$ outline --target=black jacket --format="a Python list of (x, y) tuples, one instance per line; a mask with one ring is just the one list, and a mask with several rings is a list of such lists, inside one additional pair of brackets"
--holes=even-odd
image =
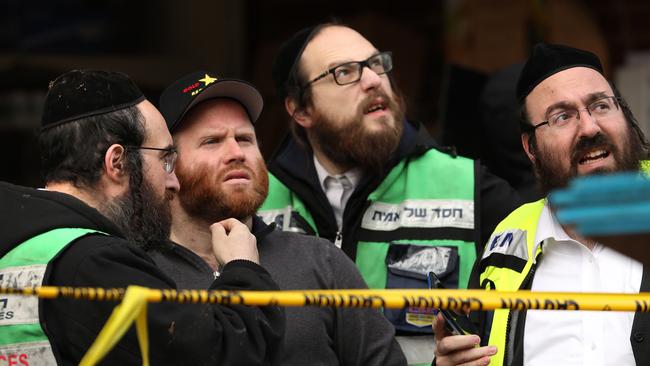
[[(379, 310), (366, 308), (307, 307), (289, 307), (285, 308), (287, 320), (284, 348), (279, 357), (280, 365), (351, 365), (367, 366), (376, 365), (391, 366), (406, 365), (406, 360), (394, 337), (395, 330)], [(283, 290), (368, 288), (353, 262), (331, 243), (323, 239), (295, 233), (273, 230), (274, 224), (268, 226), (259, 218), (255, 216), (252, 231), (256, 237), (261, 263), (271, 274)], [(180, 288), (190, 288), (210, 283), (213, 277), (211, 268), (204, 260), (190, 250), (176, 244), (168, 251), (161, 251), (152, 254), (153, 261), (175, 280)]]
[[(303, 201), (312, 215), (317, 226), (319, 235), (331, 241), (335, 240), (338, 229), (333, 211), (320, 185), (313, 161), (312, 152), (304, 148), (289, 135), (268, 162), (269, 171), (274, 175)], [(434, 148), (453, 155), (455, 150), (440, 147), (423, 126), (416, 122), (405, 122), (404, 131), (398, 147), (382, 171), (366, 172), (347, 203), (343, 216), (342, 225), (343, 240), (342, 248), (347, 255), (354, 260), (356, 255), (357, 234), (364, 211), (368, 204), (367, 198), (384, 179), (393, 167), (401, 161), (415, 158)], [(516, 191), (503, 180), (490, 173), (476, 161), (475, 166), (475, 212), (480, 212), (475, 217), (477, 251), (481, 250), (495, 227), (508, 214), (523, 203)], [(454, 177), (440, 177), (446, 180)]]
[[(0, 255), (4, 255), (15, 246), (36, 235), (57, 228), (87, 228), (101, 231), (110, 235), (91, 235), (82, 237), (72, 243), (48, 264), (43, 285), (115, 288), (123, 288), (129, 285), (138, 285), (153, 288), (176, 288), (174, 281), (160, 271), (144, 251), (128, 243), (115, 226), (97, 211), (70, 195), (21, 187), (0, 182)], [(254, 307), (164, 303), (148, 304), (148, 322), (151, 364), (156, 365), (235, 365), (269, 364), (280, 344), (284, 330), (284, 313), (277, 307), (258, 308)], [(59, 364), (77, 364), (95, 339), (115, 306), (116, 302), (56, 299), (40, 301), (40, 321), (51, 343)], [(272, 290), (279, 289), (264, 269), (258, 265), (247, 261), (233, 261), (224, 267), (222, 275), (210, 285), (210, 289)], [(141, 364), (140, 353), (134, 327), (132, 327), (104, 360), (105, 364)]]

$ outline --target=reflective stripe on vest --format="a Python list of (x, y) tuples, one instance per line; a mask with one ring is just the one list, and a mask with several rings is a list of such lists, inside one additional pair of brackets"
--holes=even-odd
[[(41, 326), (39, 316), (39, 299), (35, 297), (27, 297), (15, 295), (0, 296), (0, 361), (6, 360), (9, 364), (24, 365), (56, 365), (51, 346)], [(60, 251), (73, 241), (85, 235), (92, 233), (101, 233), (94, 230), (74, 228), (63, 228), (52, 230), (34, 237), (17, 246), (0, 259), (0, 286), (20, 288), (42, 286), (47, 265)]]
[[(538, 223), (545, 201), (541, 200), (521, 206), (514, 211), (499, 224), (490, 238), (479, 263), (480, 283), (491, 290), (508, 291), (518, 291), (541, 250), (534, 242)], [(507, 331), (510, 309), (500, 309), (494, 311), (488, 344), (497, 346), (497, 354), (491, 357), (491, 365), (504, 365)]]

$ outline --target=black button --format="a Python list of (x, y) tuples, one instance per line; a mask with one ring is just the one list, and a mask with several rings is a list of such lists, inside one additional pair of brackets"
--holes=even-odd
[(645, 337), (644, 333), (640, 332), (638, 332), (633, 335), (633, 339), (638, 343), (640, 343), (644, 341)]

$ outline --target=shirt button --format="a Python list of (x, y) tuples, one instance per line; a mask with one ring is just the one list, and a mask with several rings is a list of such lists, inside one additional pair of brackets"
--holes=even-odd
[(635, 340), (637, 343), (641, 343), (643, 342), (645, 338), (644, 333), (640, 332), (638, 332), (633, 335), (634, 342)]

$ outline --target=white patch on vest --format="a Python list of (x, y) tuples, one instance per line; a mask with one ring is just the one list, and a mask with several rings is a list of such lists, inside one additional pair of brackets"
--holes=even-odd
[(44, 342), (20, 343), (0, 346), (0, 364), (17, 365), (57, 365), (49, 342), (43, 341)]
[[(0, 297), (0, 326), (18, 324), (39, 323), (38, 310), (38, 298), (33, 296), (6, 295)], [(43, 263), (38, 265), (10, 267), (0, 270), (0, 286), (13, 288), (36, 287), (41, 285), (46, 267)]]
[(432, 271), (439, 275), (446, 272), (450, 258), (451, 248), (445, 247), (427, 247), (401, 261), (397, 261), (388, 265), (392, 269), (397, 269), (420, 274), (425, 276)]
[(300, 228), (295, 226), (291, 226), (292, 222), (292, 218), (293, 206), (288, 206), (281, 209), (266, 210), (257, 212), (257, 215), (261, 217), (264, 222), (268, 225), (275, 223), (280, 227), (282, 231), (287, 231), (301, 233), (305, 233), (305, 231)]
[(379, 202), (373, 202), (364, 214), (361, 226), (365, 229), (379, 231), (391, 231), (401, 227), (424, 228), (431, 228), (450, 227), (468, 229), (474, 229), (474, 202), (470, 200), (406, 200), (398, 204), (391, 204)]
[(528, 253), (526, 241), (526, 231), (518, 229), (508, 231), (493, 233), (488, 242), (485, 248), (482, 258), (483, 259), (494, 253), (499, 253), (518, 257), (526, 261), (528, 260)]

